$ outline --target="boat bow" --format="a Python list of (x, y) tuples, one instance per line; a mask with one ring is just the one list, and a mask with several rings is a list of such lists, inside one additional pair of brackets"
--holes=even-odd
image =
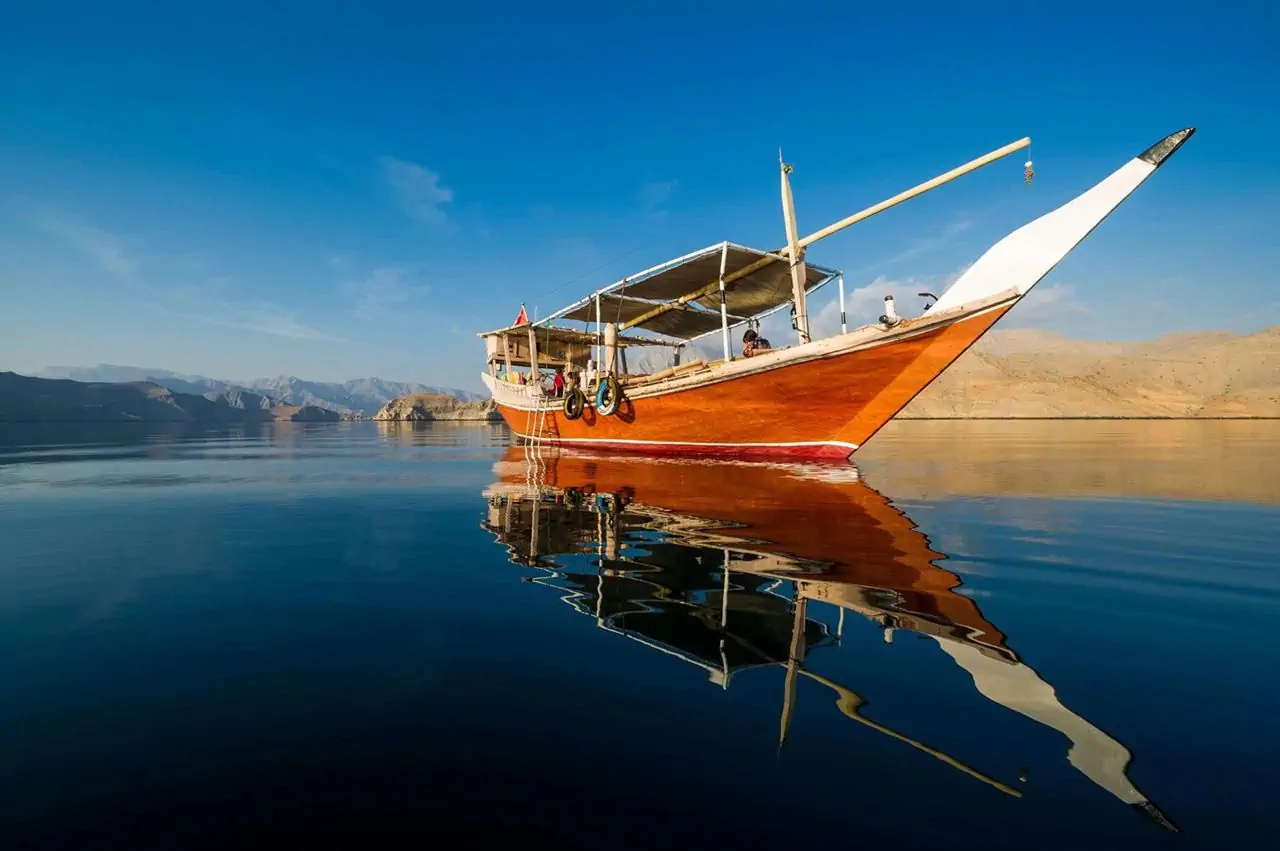
[(1194, 134), (1195, 128), (1186, 128), (1163, 138), (1092, 188), (1066, 204), (1015, 231), (994, 245), (949, 288), (933, 306), (931, 310), (944, 310), (961, 306), (1013, 287), (1021, 297), (1025, 295)]

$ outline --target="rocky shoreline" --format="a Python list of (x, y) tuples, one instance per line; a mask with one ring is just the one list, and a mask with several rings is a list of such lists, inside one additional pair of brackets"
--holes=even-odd
[(493, 400), (464, 402), (445, 394), (411, 394), (391, 400), (372, 417), (376, 421), (456, 421), (493, 422), (502, 421)]

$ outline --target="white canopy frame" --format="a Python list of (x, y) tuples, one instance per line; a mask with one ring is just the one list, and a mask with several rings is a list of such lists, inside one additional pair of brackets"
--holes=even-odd
[[(636, 329), (671, 339), (668, 345), (677, 346), (717, 333), (723, 335), (726, 352), (730, 349), (728, 333), (730, 328), (762, 319), (792, 304), (792, 296), (789, 287), (784, 299), (764, 310), (750, 314), (729, 312), (727, 291), (733, 284), (725, 282), (729, 251), (735, 251), (750, 255), (758, 259), (771, 258), (783, 263), (788, 262), (783, 255), (752, 248), (728, 241), (722, 241), (662, 263), (626, 277), (590, 293), (582, 298), (534, 323), (538, 326), (546, 326), (571, 314), (588, 313), (596, 323), (598, 336), (604, 323), (609, 321), (609, 305), (645, 305), (658, 308), (671, 300), (655, 300), (626, 294), (628, 288), (695, 261), (719, 254), (720, 284), (719, 317), (716, 313), (692, 302), (680, 305), (678, 309), (696, 314), (708, 324), (718, 317), (720, 326), (688, 337), (640, 327)], [(807, 264), (818, 277), (806, 290), (812, 293), (839, 277), (841, 273), (837, 270)]]

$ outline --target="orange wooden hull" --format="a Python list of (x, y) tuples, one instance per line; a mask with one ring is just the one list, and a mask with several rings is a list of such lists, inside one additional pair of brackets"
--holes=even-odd
[(542, 414), (497, 402), (504, 420), (519, 437), (537, 436), (543, 442), (640, 453), (746, 457), (846, 458), (883, 426), (1009, 310), (1006, 305), (904, 339), (810, 360), (781, 364), (776, 368), (624, 401), (615, 416), (600, 416), (590, 404), (580, 419), (570, 421), (557, 406)]

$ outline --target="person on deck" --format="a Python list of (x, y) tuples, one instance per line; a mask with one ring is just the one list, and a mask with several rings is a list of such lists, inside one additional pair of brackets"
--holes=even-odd
[(565, 378), (563, 366), (557, 368), (553, 378), (553, 396), (558, 397), (563, 396), (565, 391)]
[(758, 335), (756, 331), (748, 329), (744, 334), (743, 341), (743, 357), (750, 357), (757, 353), (772, 349), (768, 340)]

